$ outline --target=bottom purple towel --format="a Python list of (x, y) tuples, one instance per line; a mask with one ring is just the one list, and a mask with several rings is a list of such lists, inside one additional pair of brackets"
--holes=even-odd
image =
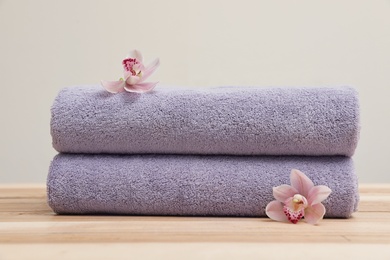
[(173, 155), (94, 155), (58, 154), (51, 163), (47, 183), (48, 203), (57, 214), (118, 214), (141, 215), (183, 215), (214, 216), (243, 216), (258, 217), (265, 216), (265, 206), (273, 200), (272, 187), (284, 184), (290, 184), (289, 177), (291, 169), (299, 169), (312, 179), (315, 185), (326, 185), (332, 189), (332, 193), (323, 203), (326, 208), (326, 217), (335, 217), (348, 218), (356, 210), (359, 198), (357, 182), (352, 159), (347, 157), (286, 157), (208, 156)]

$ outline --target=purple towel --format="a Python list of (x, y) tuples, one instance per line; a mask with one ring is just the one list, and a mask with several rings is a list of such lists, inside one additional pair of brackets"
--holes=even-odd
[(58, 152), (77, 153), (99, 153), (132, 154), (157, 153), (162, 154), (220, 154), (243, 155), (341, 155), (352, 156), (357, 144), (359, 132), (359, 113), (357, 92), (351, 87), (324, 88), (269, 88), (247, 87), (224, 87), (189, 89), (180, 89), (160, 86), (153, 92), (144, 94), (126, 93), (113, 94), (106, 92), (101, 86), (77, 86), (63, 89), (56, 98), (52, 108), (51, 131), (54, 147)]
[(289, 183), (290, 170), (294, 168), (301, 170), (317, 185), (327, 185), (332, 189), (332, 193), (323, 203), (326, 208), (326, 217), (335, 217), (348, 218), (357, 209), (358, 199), (357, 179), (354, 171), (352, 159), (347, 157), (280, 157), (230, 156), (172, 155), (98, 155), (58, 154), (51, 163), (47, 184), (49, 204), (57, 214), (119, 214), (142, 215), (189, 215), (212, 216), (249, 216), (256, 217), (265, 216), (265, 206), (273, 200), (272, 187)]

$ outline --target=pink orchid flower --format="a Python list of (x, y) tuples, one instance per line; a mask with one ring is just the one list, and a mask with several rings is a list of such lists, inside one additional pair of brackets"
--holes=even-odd
[(131, 92), (142, 93), (150, 91), (154, 89), (158, 82), (150, 83), (143, 82), (159, 67), (159, 59), (154, 60), (149, 66), (145, 67), (143, 63), (143, 58), (141, 53), (137, 50), (132, 50), (129, 54), (122, 62), (124, 69), (124, 77), (117, 81), (101, 81), (102, 86), (110, 93), (118, 93), (124, 91)]
[(331, 192), (330, 188), (324, 185), (314, 186), (313, 182), (303, 173), (301, 171), (293, 169), (290, 176), (291, 185), (282, 185), (273, 188), (273, 195), (276, 200), (269, 203), (266, 208), (266, 215), (273, 220), (286, 222), (289, 221), (295, 224), (302, 218), (309, 224), (317, 224), (322, 219), (325, 214), (325, 207), (321, 202), (327, 198)]

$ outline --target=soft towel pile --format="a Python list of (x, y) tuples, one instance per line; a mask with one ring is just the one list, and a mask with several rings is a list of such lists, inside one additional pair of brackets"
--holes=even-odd
[(272, 187), (287, 183), (291, 169), (298, 169), (306, 173), (316, 185), (326, 185), (332, 189), (332, 194), (323, 203), (326, 209), (326, 217), (349, 217), (357, 208), (358, 199), (357, 180), (351, 157), (357, 145), (359, 132), (359, 110), (356, 90), (348, 87), (328, 88), (278, 88), (230, 87), (183, 89), (160, 87), (153, 92), (144, 94), (126, 93), (110, 94), (98, 86), (67, 87), (59, 93), (52, 108), (51, 130), (54, 148), (61, 153), (52, 160), (47, 183), (49, 204), (55, 212), (62, 214), (91, 214), (174, 215), (245, 216), (265, 216), (265, 206), (273, 200)]

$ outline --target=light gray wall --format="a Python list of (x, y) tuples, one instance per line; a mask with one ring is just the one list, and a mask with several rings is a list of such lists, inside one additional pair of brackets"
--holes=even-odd
[(361, 94), (362, 127), (361, 140), (355, 156), (357, 171), (361, 182), (390, 182), (390, 174), (387, 163), (390, 157), (390, 141), (388, 131), (390, 124), (390, 1), (380, 0), (313, 1), (309, 0), (288, 1), (230, 0), (153, 0), (131, 1), (73, 0), (63, 1), (41, 0), (0, 0), (0, 78), (1, 86), (0, 182), (45, 182), (49, 163), (55, 152), (52, 148), (49, 130), (50, 107), (58, 89), (69, 85), (98, 83), (102, 79), (115, 79), (121, 76), (121, 61), (130, 49), (136, 48), (142, 51), (147, 62), (158, 56), (161, 61), (161, 68), (152, 78), (166, 84), (197, 86), (228, 85), (335, 85), (346, 84), (355, 86)]

